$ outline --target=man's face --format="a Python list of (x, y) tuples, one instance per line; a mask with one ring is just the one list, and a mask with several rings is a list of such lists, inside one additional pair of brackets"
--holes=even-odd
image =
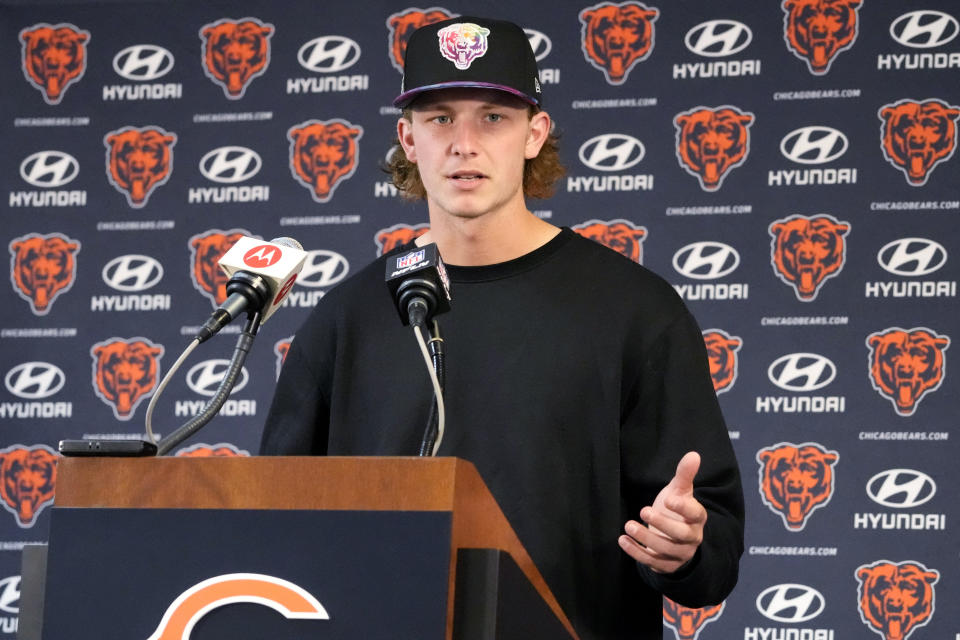
[(446, 215), (469, 219), (518, 207), (525, 209), (522, 184), (525, 159), (535, 158), (549, 133), (550, 119), (544, 111), (530, 116), (525, 102), (501, 91), (457, 88), (429, 92), (412, 103), (412, 120), (401, 118), (398, 122), (398, 136), (409, 160), (417, 164), (426, 193), (431, 215)]

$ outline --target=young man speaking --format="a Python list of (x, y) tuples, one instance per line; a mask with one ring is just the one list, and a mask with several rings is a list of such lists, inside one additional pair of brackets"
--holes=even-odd
[[(561, 171), (532, 51), (521, 28), (508, 22), (463, 16), (421, 28), (408, 41), (397, 131), (400, 147), (392, 163), (395, 184), (409, 196), (426, 199), (431, 230), (416, 243), (435, 242), (447, 266), (452, 292), (451, 311), (442, 316), (446, 357), (446, 432), (437, 453), (473, 461), (582, 639), (662, 638), (661, 594), (689, 608), (720, 603), (735, 585), (743, 542), (743, 501), (738, 468), (710, 379), (701, 331), (670, 285), (641, 266), (603, 246), (541, 220), (527, 209), (525, 196), (545, 197)], [(432, 388), (415, 340), (401, 323), (384, 282), (384, 257), (328, 293), (298, 332), (285, 362), (263, 436), (262, 454), (416, 455), (431, 406)]]

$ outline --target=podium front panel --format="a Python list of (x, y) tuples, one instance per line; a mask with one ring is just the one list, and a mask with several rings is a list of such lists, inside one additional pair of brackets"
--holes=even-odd
[[(178, 616), (192, 616), (191, 640), (236, 640), (240, 638), (416, 639), (444, 639), (447, 609), (451, 521), (450, 512), (53, 508), (43, 632), (44, 640), (180, 639)], [(169, 609), (163, 634), (156, 634)]]

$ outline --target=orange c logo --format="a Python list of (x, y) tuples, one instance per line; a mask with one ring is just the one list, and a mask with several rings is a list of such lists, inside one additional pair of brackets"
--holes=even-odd
[(217, 576), (201, 582), (186, 590), (170, 605), (156, 630), (147, 640), (188, 640), (195, 624), (210, 611), (224, 605), (238, 603), (252, 603), (267, 606), (279, 612), (287, 619), (309, 619), (326, 620), (330, 617), (319, 601), (304, 589), (288, 581), (268, 575), (245, 573), (236, 573)]

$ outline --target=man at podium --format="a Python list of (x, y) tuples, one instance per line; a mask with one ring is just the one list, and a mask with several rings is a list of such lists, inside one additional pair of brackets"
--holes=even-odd
[[(525, 197), (546, 197), (562, 172), (533, 54), (522, 29), (511, 23), (472, 17), (460, 17), (420, 28), (409, 40), (397, 128), (399, 146), (391, 161), (395, 184), (409, 197), (426, 199), (431, 229), (398, 253), (434, 242), (443, 258), (451, 286), (450, 311), (441, 316), (445, 354), (446, 428), (437, 453), (473, 462), (582, 639), (662, 638), (661, 595), (691, 608), (720, 603), (735, 586), (743, 543), (743, 499), (738, 467), (712, 385), (701, 330), (671, 286), (641, 265), (566, 228), (557, 228), (528, 211)], [(416, 455), (432, 408), (433, 388), (417, 343), (400, 321), (384, 281), (386, 255), (328, 293), (298, 331), (283, 367), (263, 436), (261, 453), (272, 455)]]

